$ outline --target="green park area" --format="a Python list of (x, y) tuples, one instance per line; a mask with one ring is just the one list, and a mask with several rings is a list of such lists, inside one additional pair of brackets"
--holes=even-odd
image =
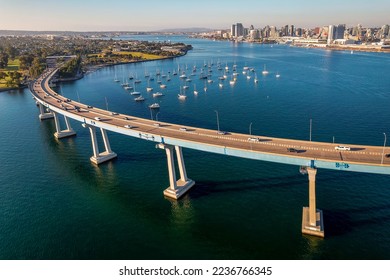
[(19, 84), (21, 76), (22, 78), (22, 73), (20, 73), (19, 69), (20, 63), (19, 59), (10, 60), (8, 62), (7, 66), (1, 69), (0, 70), (0, 89), (5, 88), (17, 87)]

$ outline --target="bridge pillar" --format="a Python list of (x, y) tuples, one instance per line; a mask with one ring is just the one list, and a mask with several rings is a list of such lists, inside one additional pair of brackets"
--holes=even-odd
[[(182, 148), (179, 146), (175, 146), (164, 144), (159, 144), (155, 147), (166, 150), (169, 178), (170, 186), (163, 192), (165, 196), (172, 198), (177, 200), (189, 190), (195, 183), (195, 182), (187, 177), (186, 169), (182, 152)], [(175, 150), (179, 168), (180, 178), (178, 181), (176, 177), (174, 158), (174, 148)]]
[(110, 160), (117, 157), (117, 154), (113, 152), (112, 151), (110, 146), (108, 137), (106, 132), (107, 131), (100, 127), (105, 147), (105, 151), (101, 153), (99, 151), (96, 132), (96, 127), (83, 123), (83, 127), (88, 127), (91, 135), (92, 144), (93, 152), (93, 156), (90, 158), (91, 162), (95, 163), (97, 165)]
[(303, 207), (302, 222), (302, 233), (316, 236), (320, 237), (324, 237), (324, 232), (323, 215), (322, 210), (316, 209), (316, 202), (315, 181), (316, 177), (317, 169), (312, 167), (307, 168), (309, 183), (309, 207)]
[(59, 139), (76, 135), (76, 132), (71, 128), (70, 123), (67, 117), (65, 116), (64, 116), (67, 129), (63, 130), (61, 130), (61, 128), (58, 116), (59, 114), (55, 112), (53, 112), (55, 123), (56, 129), (56, 133), (55, 131), (54, 136), (58, 139)]
[(52, 112), (48, 112), (46, 109), (46, 107), (42, 105), (42, 104), (38, 102), (39, 110), (40, 110), (39, 119), (41, 120), (50, 119), (54, 117), (53, 113)]

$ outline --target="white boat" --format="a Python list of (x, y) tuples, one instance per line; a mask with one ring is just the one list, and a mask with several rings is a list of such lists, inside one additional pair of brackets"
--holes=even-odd
[(198, 91), (196, 89), (196, 85), (194, 83), (194, 91), (193, 92), (196, 96), (198, 93)]
[(258, 83), (258, 81), (257, 74), (256, 74), (254, 79), (254, 83)]
[(182, 93), (178, 94), (178, 98), (182, 100), (184, 100), (188, 97), (184, 94), (180, 94)]
[(149, 92), (153, 91), (153, 87), (150, 86), (150, 82), (148, 79), (148, 85), (146, 89), (148, 93)]
[(161, 84), (160, 87), (161, 88), (165, 88), (168, 87), (164, 84)]
[(270, 73), (266, 70), (266, 65), (264, 65), (264, 70), (262, 72), (263, 75), (266, 75)]
[(133, 92), (129, 93), (132, 95), (140, 95), (141, 93), (135, 90), (135, 83), (133, 83), (133, 88), (134, 88)]
[(160, 92), (155, 92), (157, 93), (153, 93), (153, 97), (160, 97), (164, 95), (164, 94)]
[(182, 73), (179, 77), (183, 79), (187, 78), (186, 74), (184, 73), (186, 72), (182, 72)]
[(183, 94), (180, 87), (180, 93), (178, 94), (178, 98), (182, 100), (185, 100), (187, 97), (184, 92)]
[(223, 83), (219, 83), (219, 87), (222, 88), (223, 88)]
[(274, 76), (277, 78), (281, 77), (279, 76), (281, 75), (277, 72), (278, 73)]
[(144, 101), (146, 99), (144, 97), (140, 95), (140, 96), (135, 98), (134, 100), (138, 102)]
[(160, 108), (160, 105), (158, 103), (154, 103), (148, 106), (150, 107), (148, 108), (152, 109), (156, 109)]

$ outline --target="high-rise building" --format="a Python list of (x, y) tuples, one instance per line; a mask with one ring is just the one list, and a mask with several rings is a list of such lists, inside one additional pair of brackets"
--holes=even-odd
[(328, 34), (327, 44), (332, 44), (334, 39), (335, 28), (337, 28), (333, 25), (329, 25)]
[(344, 39), (344, 34), (346, 29), (346, 25), (344, 24), (340, 24), (336, 27), (334, 35), (334, 39)]
[(290, 25), (288, 31), (288, 36), (295, 36), (295, 30), (294, 25)]
[(235, 37), (245, 36), (244, 35), (244, 28), (242, 24), (241, 23), (237, 23), (235, 26), (236, 31), (235, 32)]
[(236, 25), (234, 24), (232, 24), (231, 29), (231, 37), (236, 37)]
[(334, 25), (329, 25), (328, 38), (327, 42), (328, 44), (332, 44), (334, 40), (339, 39), (344, 39), (344, 35), (346, 27), (345, 28), (345, 24), (340, 24), (336, 26)]

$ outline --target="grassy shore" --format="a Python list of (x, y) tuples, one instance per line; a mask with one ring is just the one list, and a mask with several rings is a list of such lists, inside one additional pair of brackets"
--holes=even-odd
[[(7, 67), (3, 68), (5, 69), (0, 69), (0, 72), (2, 72), (8, 75), (10, 72), (15, 71), (19, 71), (20, 63), (19, 59), (15, 59), (13, 60), (9, 60), (8, 63)], [(8, 78), (7, 77), (4, 79), (0, 79), (0, 89), (4, 89), (8, 88), (7, 86), (7, 82)]]

